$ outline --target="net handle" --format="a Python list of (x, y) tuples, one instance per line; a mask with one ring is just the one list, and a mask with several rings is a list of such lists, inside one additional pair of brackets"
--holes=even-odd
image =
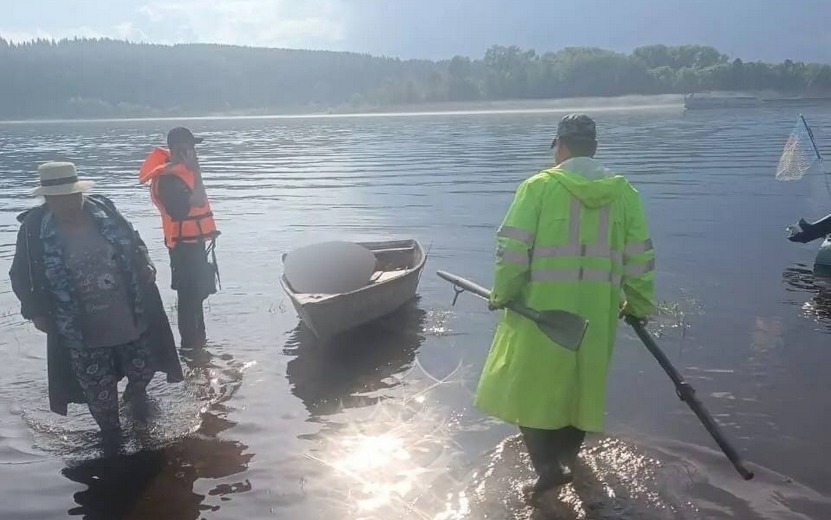
[(813, 134), (812, 130), (806, 121), (803, 115), (799, 114), (800, 119), (802, 122), (807, 132), (812, 144), (815, 153), (818, 159), (822, 162), (822, 157), (820, 153)]

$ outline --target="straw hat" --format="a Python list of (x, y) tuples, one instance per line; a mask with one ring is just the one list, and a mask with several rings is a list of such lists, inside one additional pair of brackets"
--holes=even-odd
[(55, 196), (68, 195), (84, 192), (88, 190), (94, 185), (94, 181), (79, 180), (76, 171), (75, 165), (70, 162), (56, 162), (52, 161), (40, 165), (38, 169), (40, 180), (40, 186), (31, 192), (33, 196)]

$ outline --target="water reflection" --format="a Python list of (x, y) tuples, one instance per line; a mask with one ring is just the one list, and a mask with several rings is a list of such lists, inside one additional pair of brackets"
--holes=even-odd
[(803, 264), (797, 264), (788, 268), (783, 273), (783, 280), (789, 292), (797, 292), (813, 294), (812, 299), (802, 305), (803, 314), (817, 322), (822, 324), (831, 331), (831, 273), (826, 274), (820, 271), (816, 271)]
[(580, 454), (575, 469), (575, 481), (556, 492), (547, 493), (536, 507), (531, 506), (523, 499), (522, 484), (534, 476), (521, 437), (516, 435), (503, 440), (489, 455), (486, 465), (472, 477), (464, 489), (452, 495), (445, 510), (436, 516), (436, 520), (455, 520), (491, 517), (571, 520), (598, 519), (596, 520), (698, 518), (692, 515), (694, 509), (674, 499), (661, 489), (668, 484), (669, 473), (661, 469), (661, 463), (639, 448), (618, 439), (603, 438), (591, 440)]
[(219, 502), (229, 500), (231, 495), (250, 491), (252, 487), (248, 479), (216, 485), (206, 496), (194, 492), (194, 485), (198, 480), (227, 478), (245, 471), (254, 454), (246, 453), (248, 445), (232, 440), (220, 439), (219, 435), (237, 424), (228, 418), (229, 408), (227, 404), (241, 384), (244, 366), (240, 367), (229, 354), (214, 354), (207, 348), (180, 351), (186, 367), (186, 380), (191, 392), (203, 406), (199, 413), (200, 424), (195, 433), (170, 442), (153, 436), (164, 430), (165, 413), (176, 413), (175, 406), (162, 406), (156, 419), (161, 424), (139, 433), (139, 451), (115, 457), (86, 460), (70, 465), (61, 471), (66, 478), (86, 485), (87, 489), (73, 495), (78, 507), (71, 509), (68, 514), (90, 520), (120, 518), (131, 519), (199, 519), (206, 510), (217, 511), (220, 507)]
[(292, 393), (302, 401), (314, 420), (336, 413), (344, 408), (356, 408), (376, 404), (383, 398), (383, 392), (401, 385), (403, 372), (412, 366), (418, 349), (424, 340), (423, 329), (426, 313), (418, 307), (418, 300), (414, 300), (397, 311), (373, 323), (348, 332), (327, 342), (321, 342), (301, 323), (294, 331), (285, 346), (284, 353), (296, 357), (288, 362), (287, 373)]
[[(87, 485), (87, 489), (73, 495), (78, 507), (70, 510), (68, 514), (90, 520), (119, 518), (152, 519), (199, 519), (204, 510), (218, 510), (220, 505), (205, 504), (205, 496), (192, 492), (196, 480), (220, 478), (244, 472), (252, 455), (243, 453), (248, 447), (241, 443), (200, 436), (187, 438), (161, 450), (146, 450), (112, 459), (89, 460), (61, 471), (70, 480)], [(246, 479), (238, 483), (218, 485), (208, 494), (225, 500), (230, 495), (252, 490), (250, 482)]]
[[(550, 151), (540, 144), (552, 127), (547, 115), (311, 120), (199, 121), (196, 129), (214, 137), (204, 159), (219, 213), (227, 217), (229, 248), (246, 252), (229, 261), (228, 277), (235, 282), (216, 303), (222, 314), (216, 334), (241, 338), (234, 347), (269, 366), (243, 396), (234, 396), (234, 363), (216, 347), (191, 356), (197, 405), (166, 414), (146, 449), (124, 458), (136, 471), (104, 475), (102, 484), (90, 476), (107, 469), (92, 460), (70, 475), (88, 482), (74, 513), (102, 517), (113, 500), (136, 519), (145, 500), (166, 501), (170, 516), (193, 517), (200, 508), (214, 508), (233, 494), (237, 516), (266, 517), (263, 506), (291, 507), (290, 518), (419, 518), (448, 501), (447, 494), (466, 488), (469, 501), (489, 460), (455, 464), (456, 440), (471, 454), (494, 447), (511, 428), (475, 415), (466, 387), (438, 384), (421, 366), (443, 379), (462, 358), (475, 382), (490, 337), (492, 320), (479, 312), (465, 312), (441, 342), (421, 330), (419, 311), (389, 331), (367, 330), (329, 346), (328, 354), (302, 328), (294, 332), (284, 357), (265, 331), (289, 328), (280, 315), (266, 328), (255, 308), (272, 303), (278, 290), (262, 276), (274, 271), (273, 252), (321, 236), (363, 238), (370, 232), (429, 236), (441, 261), (468, 264), (470, 273), (489, 273), (493, 233), (518, 181), (550, 163)], [(793, 207), (827, 203), (825, 193), (802, 183), (783, 184), (757, 174), (774, 166), (780, 151), (769, 147), (791, 123), (791, 115), (750, 111), (731, 115), (731, 125), (724, 125), (720, 114), (698, 114), (693, 119), (651, 114), (603, 115), (607, 138), (601, 154), (611, 168), (631, 175), (648, 202), (655, 240), (663, 244), (660, 274), (665, 298), (686, 287), (710, 314), (691, 318), (692, 328), (661, 327), (684, 337), (684, 365), (702, 367), (700, 392), (718, 392), (726, 418), (742, 426), (736, 442), (780, 470), (828, 492), (828, 465), (816, 454), (828, 452), (828, 429), (815, 412), (828, 402), (826, 325), (831, 323), (828, 298), (813, 286), (791, 287), (793, 304), (782, 305), (782, 285), (762, 283), (792, 261), (793, 249), (782, 247), (781, 223), (793, 219)], [(31, 124), (0, 128), (5, 146), (0, 156), (0, 271), (7, 272), (18, 227), (13, 215), (33, 203), (25, 192), (36, 185), (36, 165), (46, 159), (74, 159), (81, 174), (99, 181), (97, 191), (111, 197), (145, 237), (155, 258), (166, 257), (157, 215), (134, 175), (149, 145), (162, 139), (171, 122), (131, 122)], [(26, 422), (49, 456), (64, 458), (93, 425), (81, 413), (57, 420), (43, 410), (43, 363), (32, 332), (16, 318), (18, 305), (6, 281), (0, 279), (0, 342), (10, 353), (0, 375), (3, 402), (12, 408), (0, 424)], [(702, 430), (668, 391), (657, 394), (649, 383), (667, 384), (646, 353), (625, 355), (609, 392), (622, 405), (613, 411), (635, 433), (647, 430), (696, 443)], [(5, 451), (0, 479), (32, 481), (0, 494), (0, 501), (30, 516), (60, 517), (61, 497), (52, 497), (53, 475), (32, 465), (11, 465), (21, 455)], [(700, 486), (702, 478), (725, 466), (723, 458), (692, 455), (682, 457), (697, 467), (677, 464), (678, 479), (695, 481), (677, 494), (713, 510), (734, 508), (734, 518), (751, 518), (720, 490), (738, 484), (734, 475), (718, 475), (712, 486)], [(466, 518), (516, 518), (528, 512), (503, 505), (499, 485), (487, 486), (493, 505)], [(425, 275), (422, 289), (447, 303), (447, 284)], [(27, 506), (14, 489), (38, 489), (48, 512), (38, 516), (37, 497)], [(237, 474), (248, 462), (248, 449), (231, 441), (244, 435), (263, 466)], [(758, 493), (760, 480), (729, 494), (769, 501), (771, 494)], [(721, 225), (737, 218), (754, 222), (752, 237)], [(304, 477), (304, 498), (268, 490), (290, 485)], [(737, 269), (728, 277), (711, 260), (715, 251)], [(498, 466), (517, 477), (528, 470), (524, 460)], [(451, 479), (446, 472), (477, 468), (477, 479)], [(769, 517), (790, 519), (806, 509), (798, 504)], [(611, 500), (594, 507), (610, 511), (627, 503)], [(808, 299), (807, 316), (821, 325), (794, 316)], [(230, 475), (218, 481), (192, 481), (207, 474)], [(824, 108), (814, 117), (829, 122), (831, 114)], [(303, 215), (322, 208), (312, 223)], [(629, 488), (610, 486), (619, 498)], [(291, 458), (300, 450), (312, 460)], [(288, 381), (280, 377), (290, 359)], [(29, 441), (15, 433), (17, 446)], [(630, 460), (622, 448), (619, 461)], [(199, 427), (187, 440), (180, 436)]]
[(294, 332), (285, 349), (287, 354), (297, 356), (288, 363), (287, 374), (294, 394), (303, 401), (310, 414), (310, 421), (321, 423), (318, 433), (304, 437), (311, 446), (306, 456), (325, 470), (320, 482), (311, 484), (312, 492), (332, 506), (332, 514), (339, 518), (430, 518), (429, 511), (440, 505), (450, 484), (448, 468), (453, 467), (458, 452), (452, 438), (455, 419), (435, 397), (434, 391), (445, 382), (452, 382), (453, 374), (442, 380), (427, 374), (418, 361), (418, 350), (424, 340), (424, 327), (428, 317), (415, 300), (390, 316), (325, 343), (318, 342), (301, 324)]
[(445, 510), (432, 518), (436, 520), (476, 520), (482, 518), (507, 518), (573, 520), (714, 520), (718, 519), (767, 520), (777, 518), (827, 518), (831, 499), (766, 468), (755, 467), (756, 476), (752, 482), (743, 481), (732, 474), (732, 469), (716, 470), (722, 463), (723, 455), (717, 451), (683, 443), (648, 438), (638, 442), (595, 435), (579, 454), (574, 483), (546, 495), (537, 507), (531, 507), (522, 498), (521, 483), (533, 475), (520, 435), (505, 438), (489, 455), (487, 462), (461, 490), (449, 494)]

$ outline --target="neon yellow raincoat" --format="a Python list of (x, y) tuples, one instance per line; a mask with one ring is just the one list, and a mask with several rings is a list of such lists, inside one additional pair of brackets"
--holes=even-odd
[(589, 158), (573, 158), (554, 168), (541, 172), (522, 183), (497, 234), (497, 255), (491, 303), (499, 307), (512, 300), (539, 311), (561, 309), (577, 313), (590, 321), (584, 341), (576, 353), (553, 343), (529, 320), (506, 310), (496, 331), (479, 383), (474, 403), (483, 412), (519, 426), (543, 429), (556, 429), (571, 426), (587, 431), (602, 431), (603, 425), (607, 374), (615, 340), (620, 306), (626, 300), (628, 313), (643, 318), (654, 312), (654, 253), (639, 194), (623, 176), (610, 174), (599, 161)]

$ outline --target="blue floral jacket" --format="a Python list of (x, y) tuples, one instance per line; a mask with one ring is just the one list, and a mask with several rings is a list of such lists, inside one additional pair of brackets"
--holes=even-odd
[[(64, 246), (52, 212), (47, 209), (41, 222), (40, 237), (42, 244), (44, 269), (53, 303), (53, 323), (68, 348), (83, 348), (84, 340), (81, 330), (81, 308), (75, 295), (74, 285), (64, 258)], [(121, 272), (125, 274), (129, 293), (133, 302), (132, 308), (136, 324), (143, 323), (143, 296), (141, 288), (142, 282), (140, 278), (147, 267), (152, 268), (152, 262), (147, 254), (146, 248), (141, 248), (140, 254), (144, 257), (137, 260), (144, 260), (144, 266), (138, 265), (130, 255), (134, 252), (136, 233), (126, 220), (111, 218), (104, 209), (104, 205), (97, 202), (95, 198), (88, 198), (85, 207), (98, 226), (104, 239), (113, 245), (116, 252), (117, 264)]]

